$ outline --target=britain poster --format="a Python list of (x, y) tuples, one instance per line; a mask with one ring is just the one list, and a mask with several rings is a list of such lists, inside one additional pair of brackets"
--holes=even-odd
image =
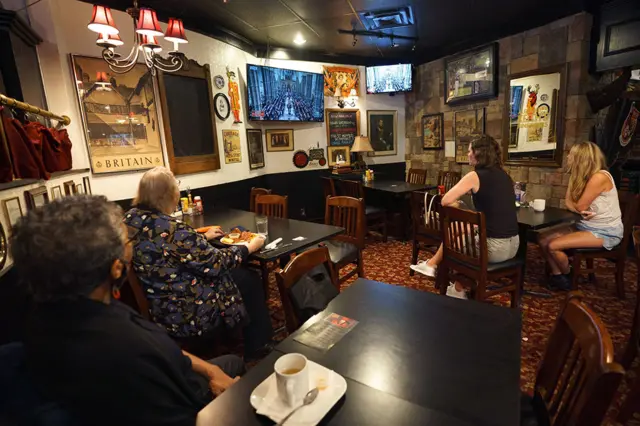
[(323, 66), (324, 82), (324, 95), (331, 97), (341, 96), (342, 97), (348, 97), (352, 95), (351, 90), (355, 90), (354, 96), (359, 96), (359, 69), (357, 68), (334, 66)]
[(139, 64), (126, 74), (117, 74), (110, 70), (108, 64), (100, 58), (71, 55), (74, 83), (79, 101), (92, 172), (99, 174), (144, 170), (165, 164), (160, 136), (156, 101), (154, 91), (154, 79), (144, 64)]
[(222, 130), (222, 137), (224, 146), (224, 150), (225, 164), (241, 163), (242, 161), (239, 131), (237, 130)]

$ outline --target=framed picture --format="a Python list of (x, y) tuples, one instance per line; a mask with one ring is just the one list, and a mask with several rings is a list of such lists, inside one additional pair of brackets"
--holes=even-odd
[(68, 196), (73, 195), (77, 193), (77, 190), (74, 181), (68, 181), (63, 183), (65, 195)]
[(218, 118), (223, 121), (229, 117), (231, 110), (230, 102), (226, 95), (222, 93), (219, 93), (214, 96), (215, 113)]
[(52, 200), (60, 199), (64, 197), (61, 186), (59, 185), (58, 185), (51, 188), (51, 195)]
[(273, 129), (269, 130), (266, 130), (266, 134), (267, 152), (290, 151), (294, 151), (294, 134), (292, 129), (283, 130), (281, 129)]
[(445, 103), (449, 104), (496, 97), (498, 93), (498, 42), (472, 49), (445, 59)]
[(87, 176), (86, 175), (83, 179), (84, 190), (85, 194), (87, 194), (91, 195), (92, 193), (91, 185), (90, 182), (90, 178)]
[(2, 201), (3, 209), (7, 222), (10, 226), (11, 229), (23, 215), (23, 212), (19, 197), (14, 197)]
[(225, 162), (225, 164), (239, 163), (243, 162), (242, 161), (240, 142), (239, 130), (222, 130), (223, 143)]
[(325, 117), (327, 136), (327, 144), (330, 146), (352, 146), (356, 136), (360, 135), (360, 109), (325, 109)]
[[(324, 84), (324, 95), (327, 97), (348, 97), (354, 95), (359, 97), (359, 81), (360, 77), (358, 68), (339, 66), (323, 66)], [(351, 93), (353, 89), (356, 93)]]
[(330, 168), (337, 165), (338, 161), (341, 161), (341, 166), (351, 166), (350, 153), (350, 146), (328, 146), (328, 163)]
[(436, 114), (424, 115), (421, 121), (422, 133), (423, 149), (428, 150), (432, 150), (443, 149), (444, 145), (444, 113), (438, 113)]
[(369, 156), (382, 156), (395, 155), (397, 152), (397, 111), (367, 110), (368, 132), (371, 145), (374, 151), (369, 153)]
[(250, 170), (262, 168), (265, 166), (265, 159), (263, 146), (262, 139), (262, 130), (258, 129), (247, 129), (246, 131), (249, 161)]
[(144, 170), (163, 165), (164, 160), (158, 122), (157, 103), (154, 93), (154, 79), (146, 66), (142, 63), (135, 65), (128, 73), (118, 74), (111, 71), (108, 64), (101, 58), (71, 55), (73, 75), (73, 84), (76, 88), (85, 133), (92, 172), (98, 174)]
[(30, 210), (34, 209), (49, 203), (49, 195), (46, 186), (42, 186), (24, 192), (27, 208)]
[(457, 111), (454, 115), (455, 158), (457, 163), (468, 164), (468, 145), (474, 138), (484, 133), (485, 123), (485, 109), (482, 108), (464, 111)]
[(84, 194), (84, 186), (81, 184), (77, 184), (76, 187), (76, 194)]

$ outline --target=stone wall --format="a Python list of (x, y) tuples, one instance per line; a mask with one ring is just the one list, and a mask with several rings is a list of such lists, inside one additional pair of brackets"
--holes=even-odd
[(592, 15), (581, 13), (538, 28), (498, 40), (499, 44), (499, 96), (493, 99), (449, 107), (444, 102), (444, 58), (417, 67), (414, 91), (406, 96), (406, 158), (407, 168), (427, 169), (428, 183), (435, 183), (440, 170), (461, 171), (463, 175), (471, 170), (470, 166), (456, 163), (454, 158), (445, 157), (444, 150), (431, 151), (422, 149), (420, 122), (422, 115), (443, 112), (445, 141), (453, 140), (453, 112), (486, 107), (485, 133), (489, 134), (501, 143), (503, 130), (502, 121), (504, 107), (505, 83), (508, 75), (560, 64), (568, 65), (563, 168), (553, 168), (506, 166), (507, 170), (514, 180), (527, 183), (527, 192), (530, 197), (546, 199), (548, 205), (562, 207), (569, 177), (563, 173), (567, 152), (576, 141), (589, 140), (589, 131), (595, 121), (595, 117), (590, 111), (585, 94), (597, 82), (588, 74), (590, 34), (592, 25)]

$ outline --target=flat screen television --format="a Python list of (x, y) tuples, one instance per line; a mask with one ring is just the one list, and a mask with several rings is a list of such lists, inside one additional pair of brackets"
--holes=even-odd
[(375, 66), (366, 68), (366, 81), (367, 93), (371, 94), (382, 93), (386, 93), (407, 92), (412, 91), (412, 69), (411, 64), (399, 64), (395, 65)]
[(316, 122), (324, 122), (324, 83), (322, 74), (255, 65), (247, 63), (248, 119), (256, 121)]

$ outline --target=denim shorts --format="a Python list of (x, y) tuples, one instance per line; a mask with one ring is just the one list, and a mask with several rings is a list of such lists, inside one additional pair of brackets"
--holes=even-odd
[(580, 221), (575, 224), (576, 229), (580, 231), (587, 231), (593, 234), (595, 237), (603, 240), (603, 247), (608, 250), (611, 250), (621, 243), (623, 237), (624, 229), (622, 224), (615, 226), (603, 228), (594, 227), (583, 221)]

